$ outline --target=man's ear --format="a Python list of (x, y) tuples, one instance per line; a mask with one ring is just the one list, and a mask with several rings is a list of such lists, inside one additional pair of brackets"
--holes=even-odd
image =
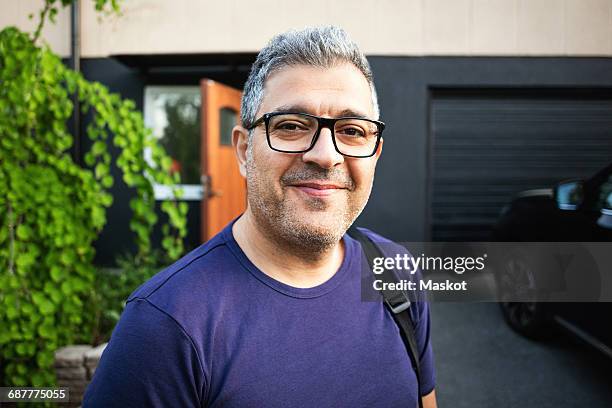
[(243, 127), (239, 125), (235, 125), (232, 130), (232, 145), (234, 149), (238, 162), (240, 172), (242, 176), (246, 178), (246, 153), (248, 146), (248, 130)]
[(379, 143), (379, 144), (375, 153), (375, 156), (377, 160), (380, 156), (382, 152), (383, 142), (384, 142), (384, 138), (381, 137)]

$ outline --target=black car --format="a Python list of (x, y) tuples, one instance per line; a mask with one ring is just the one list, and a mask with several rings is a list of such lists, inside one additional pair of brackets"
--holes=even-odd
[[(562, 182), (549, 189), (531, 190), (521, 193), (507, 206), (503, 209), (499, 220), (494, 228), (493, 239), (500, 242), (558, 242), (565, 243), (610, 242), (610, 251), (612, 251), (612, 164), (587, 180), (570, 180)], [(541, 338), (549, 334), (552, 326), (560, 327), (577, 336), (606, 354), (612, 358), (612, 302), (583, 302), (501, 301), (500, 306), (505, 319), (514, 330), (528, 337)], [(527, 256), (515, 256), (502, 264), (497, 272), (498, 289), (504, 285), (499, 283), (509, 278), (515, 282), (520, 281), (536, 293), (539, 279), (537, 262)], [(603, 273), (612, 274), (612, 268)]]

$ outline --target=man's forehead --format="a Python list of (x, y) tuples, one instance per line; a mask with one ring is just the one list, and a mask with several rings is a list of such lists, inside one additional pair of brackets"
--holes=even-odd
[(371, 88), (367, 80), (361, 71), (353, 65), (348, 63), (326, 68), (301, 65), (285, 67), (270, 74), (264, 85), (264, 93), (261, 107), (263, 112), (303, 112), (317, 115), (321, 110), (329, 110), (333, 116), (346, 116), (371, 117), (373, 112)]
[[(316, 109), (314, 106), (302, 103), (291, 103), (287, 104), (283, 104), (272, 108), (271, 112), (285, 113), (294, 112), (300, 112), (312, 114), (316, 114)], [(360, 109), (356, 108), (352, 108), (344, 108), (335, 112), (336, 115), (346, 117), (360, 117), (367, 118), (368, 114), (364, 111)]]

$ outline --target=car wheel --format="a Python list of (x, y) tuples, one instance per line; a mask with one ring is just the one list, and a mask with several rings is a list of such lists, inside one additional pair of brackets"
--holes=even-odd
[(551, 326), (550, 324), (551, 320), (546, 310), (545, 304), (538, 302), (501, 302), (500, 305), (503, 315), (506, 321), (511, 328), (523, 336), (534, 339), (545, 339), (550, 333)]
[(499, 302), (503, 316), (510, 327), (520, 334), (533, 339), (543, 339), (550, 333), (551, 320), (546, 303), (537, 300), (543, 300), (538, 283), (542, 274), (538, 274), (538, 268), (533, 256), (529, 256), (528, 252), (517, 248), (504, 256), (500, 269), (496, 274), (497, 289)]

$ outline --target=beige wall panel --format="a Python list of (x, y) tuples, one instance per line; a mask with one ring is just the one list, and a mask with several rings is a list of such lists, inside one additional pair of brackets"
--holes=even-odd
[[(355, 17), (346, 18), (343, 26), (361, 47), (363, 51), (371, 55), (406, 55), (423, 54), (423, 0), (369, 0), (353, 12)], [(346, 3), (342, 1), (330, 1), (333, 5), (332, 16), (340, 16), (346, 13), (346, 8), (358, 3)]]
[(612, 0), (566, 0), (566, 37), (565, 41), (567, 54), (579, 55), (608, 55), (612, 54)]
[(471, 0), (424, 0), (424, 18), (423, 29), (424, 45), (423, 43), (424, 52), (430, 54), (442, 54), (446, 55), (465, 54), (469, 54), (469, 37)]
[[(43, 7), (43, 0), (0, 0), (0, 29), (10, 26), (17, 26), (19, 29), (33, 33), (38, 23), (38, 13)], [(47, 23), (43, 29), (42, 35), (44, 39), (50, 46), (52, 50), (61, 56), (65, 57), (70, 55), (70, 14), (68, 8), (59, 12), (56, 18), (56, 24)], [(34, 13), (34, 17), (31, 21), (28, 17), (30, 13)]]
[[(248, 39), (242, 34), (246, 31), (235, 31), (234, 44), (241, 44), (243, 50), (254, 51), (259, 50), (271, 37), (280, 32), (309, 25), (336, 24), (344, 28), (359, 45), (363, 51), (369, 54), (400, 55), (422, 52), (422, 0), (334, 0), (311, 0), (307, 2), (300, 2), (283, 0), (267, 1), (258, 0), (248, 6), (250, 10), (258, 5), (266, 4), (265, 8), (254, 10), (255, 19), (250, 11), (244, 12), (236, 17), (238, 27), (252, 27), (248, 33)], [(247, 3), (237, 2), (243, 6)]]
[[(294, 0), (126, 0), (121, 3), (122, 15), (101, 17), (95, 12), (93, 0), (82, 0), (82, 56), (87, 57), (103, 57), (119, 54), (204, 53), (219, 52), (257, 52), (276, 33), (292, 28), (333, 23), (344, 27), (368, 55), (585, 55), (612, 56), (612, 0), (311, 0), (307, 2)], [(0, 0), (0, 28), (12, 24), (33, 31), (35, 23), (27, 18), (28, 14), (39, 11), (43, 0)], [(58, 23), (45, 28), (44, 37), (61, 56), (68, 56), (70, 52), (70, 32), (69, 9), (65, 8), (58, 16)]]
[(564, 54), (565, 49), (564, 44), (565, 17), (563, 0), (519, 0), (518, 7), (518, 53), (528, 55), (559, 55)]
[(293, 28), (300, 28), (308, 25), (337, 24), (345, 28), (367, 53), (388, 54), (422, 53), (422, 11), (421, 0), (364, 0), (346, 1), (312, 0), (306, 3), (283, 0), (228, 0), (220, 2), (185, 0), (166, 1), (160, 0), (132, 0), (123, 3), (123, 16), (99, 19), (91, 5), (83, 4), (83, 26), (88, 28), (82, 33), (83, 55), (91, 57), (118, 54), (149, 53), (235, 52), (246, 51), (257, 51), (276, 33)]
[(472, 0), (472, 12), (470, 32), (470, 46), (472, 54), (488, 54), (509, 55), (517, 53), (517, 26), (518, 0)]

